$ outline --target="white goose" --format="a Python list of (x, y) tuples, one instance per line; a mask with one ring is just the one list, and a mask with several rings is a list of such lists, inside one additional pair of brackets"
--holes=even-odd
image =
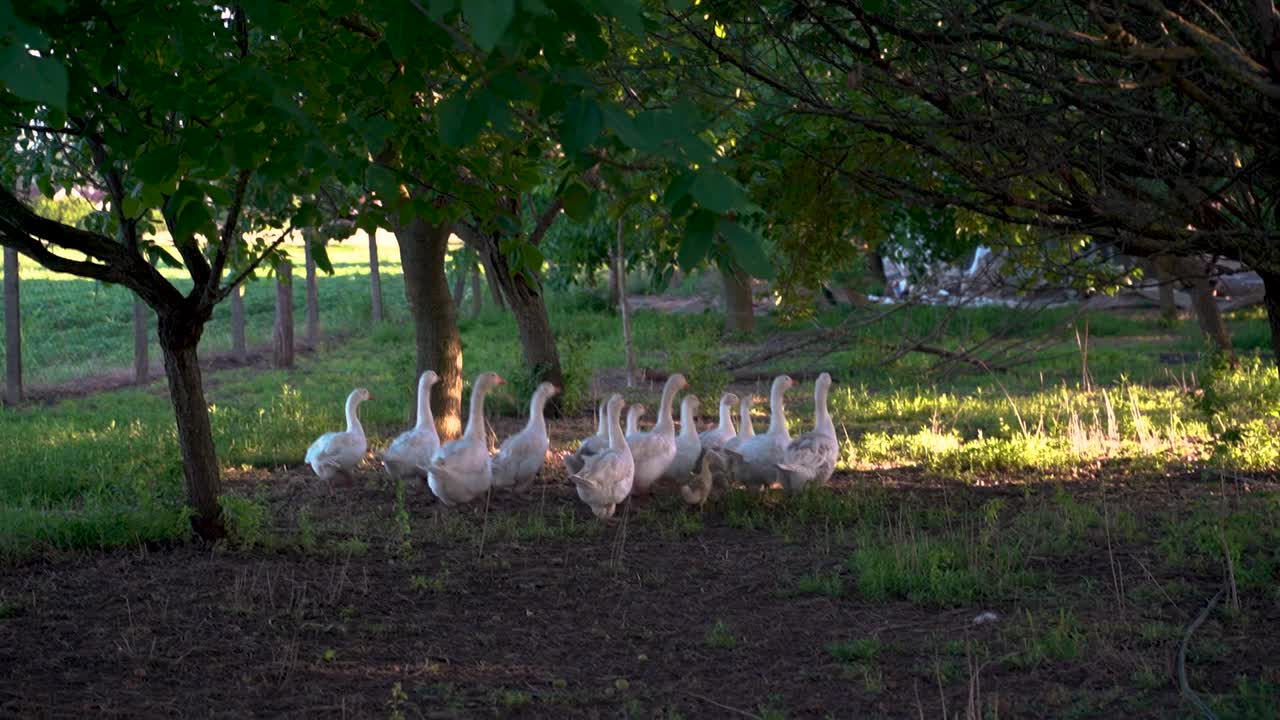
[(664, 477), (679, 481), (685, 480), (693, 471), (702, 453), (702, 446), (696, 427), (696, 413), (700, 405), (699, 399), (693, 395), (688, 395), (681, 402), (681, 428), (676, 440), (676, 453), (665, 472)]
[(497, 373), (485, 372), (478, 376), (473, 386), (467, 423), (463, 436), (459, 439), (445, 444), (436, 451), (429, 468), (428, 483), (433, 494), (445, 505), (450, 507), (472, 501), (489, 490), (492, 483), (492, 469), (485, 429), (484, 412), (484, 398), (492, 388), (506, 383)]
[(637, 403), (628, 407), (627, 411), (625, 432), (629, 435), (635, 433), (639, 430), (639, 420), (648, 409), (643, 403)]
[(789, 491), (799, 491), (811, 484), (824, 484), (832, 475), (840, 451), (828, 407), (828, 396), (832, 380), (829, 374), (824, 372), (815, 381), (815, 427), (813, 431), (802, 434), (789, 443), (777, 467), (782, 473), (784, 487)]
[(754, 428), (752, 423), (751, 414), (751, 410), (754, 400), (753, 394), (749, 393), (741, 397), (740, 402), (740, 419), (739, 428), (737, 436), (727, 441), (723, 447), (730, 450), (734, 449), (742, 442), (755, 436)]
[(492, 463), (494, 487), (511, 488), (522, 494), (528, 491), (536, 476), (542, 470), (549, 445), (544, 410), (547, 400), (560, 391), (548, 381), (538, 385), (530, 400), (530, 416), (524, 429), (504, 441)]
[(784, 394), (794, 383), (788, 375), (780, 375), (775, 378), (772, 384), (770, 396), (770, 424), (766, 433), (741, 440), (737, 447), (726, 451), (734, 468), (733, 474), (737, 481), (750, 485), (768, 486), (777, 480), (778, 472), (777, 465), (790, 441), (785, 415)]
[(675, 429), (671, 411), (675, 394), (688, 385), (687, 381), (682, 374), (677, 373), (670, 376), (664, 387), (657, 422), (650, 431), (631, 433), (626, 438), (635, 464), (633, 493), (646, 494), (667, 469), (676, 455)]
[(416, 420), (413, 428), (397, 436), (382, 455), (383, 462), (393, 477), (403, 480), (420, 479), (425, 483), (431, 459), (440, 445), (439, 435), (435, 426), (430, 404), (430, 388), (439, 381), (438, 373), (427, 369), (418, 380)]
[(635, 462), (626, 438), (619, 423), (621, 410), (624, 401), (621, 395), (615, 394), (608, 399), (606, 411), (609, 441), (609, 447), (603, 451), (587, 458), (582, 469), (571, 476), (581, 500), (588, 505), (598, 518), (607, 519), (613, 516), (617, 505), (625, 501), (632, 491), (635, 475)]
[(738, 403), (738, 396), (733, 393), (724, 393), (720, 399), (719, 408), (719, 425), (715, 428), (704, 431), (699, 435), (701, 446), (708, 449), (717, 450), (723, 447), (737, 435), (732, 418), (733, 406)]
[(347, 427), (346, 431), (325, 433), (315, 440), (306, 453), (305, 460), (319, 478), (327, 483), (332, 495), (334, 478), (340, 476), (351, 482), (351, 473), (358, 464), (363, 459), (368, 447), (368, 442), (358, 416), (358, 408), (361, 403), (373, 398), (372, 394), (365, 388), (355, 388), (347, 397), (345, 407)]
[(566, 457), (564, 463), (571, 474), (580, 470), (583, 466), (587, 457), (598, 453), (608, 447), (606, 399), (601, 401), (597, 411), (597, 429), (595, 434), (583, 440), (579, 447), (573, 454)]

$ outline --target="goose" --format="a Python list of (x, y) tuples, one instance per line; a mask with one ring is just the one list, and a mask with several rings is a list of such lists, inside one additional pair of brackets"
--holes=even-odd
[(792, 492), (801, 490), (811, 484), (824, 484), (832, 475), (840, 451), (828, 407), (828, 396), (832, 380), (829, 374), (824, 372), (815, 381), (815, 427), (813, 431), (802, 434), (789, 443), (777, 467), (782, 473), (784, 488)]
[(674, 425), (671, 411), (674, 398), (677, 392), (689, 385), (682, 374), (676, 373), (671, 375), (665, 384), (659, 409), (657, 422), (650, 431), (629, 434), (626, 438), (634, 460), (635, 476), (632, 491), (637, 494), (647, 494), (657, 480), (661, 478), (677, 454)]
[(436, 451), (429, 466), (428, 483), (432, 492), (445, 506), (450, 507), (472, 501), (489, 490), (492, 483), (492, 466), (485, 434), (484, 405), (485, 396), (492, 388), (506, 383), (497, 373), (485, 372), (477, 377), (473, 386), (466, 428), (461, 438), (445, 444)]
[(676, 453), (663, 476), (678, 481), (688, 477), (694, 470), (702, 453), (702, 446), (696, 427), (696, 413), (701, 403), (696, 396), (688, 395), (681, 402), (681, 430), (675, 441)]
[(703, 448), (720, 449), (737, 436), (732, 417), (733, 406), (738, 403), (738, 396), (733, 393), (724, 393), (721, 397), (719, 405), (719, 425), (715, 428), (704, 431), (699, 435), (700, 443)]
[(701, 507), (710, 496), (714, 484), (713, 479), (713, 465), (719, 456), (716, 450), (707, 449), (700, 454), (695, 464), (694, 470), (680, 481), (680, 494), (687, 504)]
[(439, 435), (435, 426), (430, 404), (430, 388), (440, 380), (436, 371), (428, 370), (421, 374), (418, 382), (416, 419), (414, 427), (398, 435), (382, 455), (384, 465), (394, 478), (402, 480), (419, 479), (425, 484), (427, 478), (427, 470), (433, 456), (440, 445)]
[(625, 433), (629, 435), (637, 432), (639, 428), (639, 419), (643, 416), (647, 409), (645, 405), (641, 403), (637, 403), (628, 407), (627, 412)]
[(779, 375), (773, 380), (770, 396), (770, 424), (766, 433), (741, 440), (735, 448), (727, 450), (736, 480), (751, 485), (769, 486), (776, 480), (778, 472), (776, 465), (780, 460), (790, 441), (785, 415), (784, 394), (795, 383), (788, 375)]
[(542, 470), (549, 445), (544, 410), (546, 402), (560, 391), (548, 381), (538, 385), (530, 400), (530, 414), (526, 426), (522, 430), (504, 441), (492, 462), (494, 487), (511, 488), (522, 494), (528, 491), (536, 475)]
[(602, 400), (597, 411), (597, 429), (595, 434), (583, 440), (578, 449), (572, 455), (565, 457), (564, 464), (571, 474), (581, 469), (587, 457), (599, 453), (608, 446), (606, 400)]
[(727, 441), (723, 447), (731, 450), (736, 448), (739, 444), (745, 440), (755, 436), (754, 428), (752, 424), (751, 415), (751, 409), (754, 401), (754, 397), (750, 392), (740, 398), (740, 419), (739, 428), (737, 436)]
[(358, 416), (358, 408), (361, 403), (374, 398), (366, 388), (355, 388), (347, 397), (345, 407), (347, 430), (340, 432), (328, 432), (317, 438), (309, 448), (305, 456), (305, 461), (320, 479), (328, 483), (332, 495), (334, 478), (341, 475), (350, 483), (352, 471), (364, 457), (368, 447), (368, 442)]
[(570, 476), (580, 499), (591, 508), (594, 515), (602, 520), (613, 516), (617, 505), (626, 500), (632, 491), (635, 477), (635, 463), (626, 437), (619, 423), (620, 415), (624, 401), (621, 395), (613, 394), (609, 399), (606, 406), (609, 446), (601, 452), (586, 458), (583, 468)]

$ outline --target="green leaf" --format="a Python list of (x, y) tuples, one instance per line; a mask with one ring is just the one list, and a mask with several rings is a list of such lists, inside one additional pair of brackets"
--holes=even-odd
[(639, 5), (630, 0), (611, 0), (608, 4), (609, 10), (613, 16), (617, 18), (628, 31), (638, 36), (644, 36), (646, 32), (643, 13)]
[(467, 0), (463, 5), (463, 14), (466, 21), (471, 28), (473, 40), (480, 49), (489, 52), (496, 46), (510, 24), (515, 14), (515, 0)]
[(394, 2), (389, 4), (389, 17), (387, 18), (384, 37), (393, 57), (400, 61), (404, 61), (417, 43), (418, 39), (416, 35), (415, 21), (419, 19), (421, 14), (408, 2)]
[(8, 87), (13, 93), (24, 99), (67, 111), (69, 82), (67, 70), (60, 61), (47, 57), (33, 57), (22, 46), (12, 45), (0, 50), (0, 86)]
[(184, 242), (192, 238), (195, 234), (203, 229), (207, 230), (205, 226), (212, 222), (212, 216), (202, 199), (197, 198), (185, 203), (179, 211), (173, 228), (175, 242)]
[(566, 213), (575, 221), (584, 222), (589, 219), (593, 208), (593, 199), (591, 194), (582, 184), (575, 182), (566, 186), (561, 195)]
[(724, 213), (745, 208), (749, 205), (749, 199), (745, 192), (735, 180), (717, 170), (701, 170), (689, 190), (700, 206), (718, 213)]
[(171, 268), (181, 268), (182, 264), (179, 260), (162, 247), (154, 243), (149, 243), (145, 248), (145, 253), (149, 263), (153, 266), (158, 266), (161, 264)]
[(674, 12), (682, 12), (688, 9), (690, 4), (688, 0), (666, 0), (666, 4), (667, 8)]
[(563, 125), (561, 131), (561, 144), (566, 155), (574, 155), (586, 149), (595, 141), (602, 127), (603, 119), (599, 106), (590, 97), (578, 96), (569, 99), (565, 109)]
[(311, 247), (312, 256), (317, 268), (328, 275), (334, 275), (334, 269), (330, 259), (327, 253), (327, 246), (322, 235), (316, 234), (310, 243)]
[(771, 280), (774, 275), (774, 268), (763, 246), (763, 242), (757, 234), (734, 221), (722, 218), (719, 225), (719, 231), (726, 239), (734, 259), (741, 268), (753, 277)]
[(460, 148), (472, 142), (480, 132), (487, 117), (490, 97), (487, 93), (479, 92), (469, 99), (460, 91), (440, 103), (436, 110), (441, 139), (445, 144), (456, 148)]
[(685, 172), (673, 179), (668, 185), (663, 197), (663, 203), (669, 207), (673, 207), (676, 203), (689, 194), (691, 188), (696, 178), (695, 174), (691, 172)]
[(884, 8), (884, 0), (862, 0), (862, 8), (865, 12), (873, 14), (879, 14), (883, 12)]
[(397, 197), (399, 193), (399, 183), (394, 173), (383, 165), (371, 164), (366, 172), (366, 185), (386, 202)]
[(136, 178), (146, 184), (160, 184), (173, 179), (177, 174), (179, 162), (179, 146), (166, 144), (153, 147), (144, 152), (133, 165), (133, 173)]
[(691, 270), (706, 257), (711, 247), (715, 234), (717, 215), (702, 208), (691, 214), (686, 223), (685, 234), (680, 244), (677, 259), (680, 266), (686, 270)]

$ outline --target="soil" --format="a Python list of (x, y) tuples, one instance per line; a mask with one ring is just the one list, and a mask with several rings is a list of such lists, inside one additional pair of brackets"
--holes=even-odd
[[(1185, 710), (1172, 680), (1172, 661), (1182, 629), (1222, 582), (1216, 573), (1163, 572), (1147, 547), (1116, 547), (1129, 592), (1153, 597), (1148, 606), (1115, 607), (1112, 566), (1101, 542), (1063, 558), (1035, 560), (1055, 592), (949, 607), (864, 597), (844, 562), (851, 550), (827, 520), (780, 529), (746, 528), (712, 504), (704, 511), (688, 509), (669, 496), (651, 498), (615, 523), (600, 523), (588, 513), (568, 484), (560, 458), (594, 423), (585, 417), (553, 425), (553, 459), (528, 499), (498, 495), (471, 508), (443, 510), (419, 486), (406, 489), (410, 550), (400, 544), (394, 493), (383, 475), (371, 469), (331, 499), (304, 468), (231, 472), (228, 492), (264, 500), (271, 512), (258, 543), (250, 547), (179, 545), (48, 557), (0, 571), (0, 715), (14, 717), (784, 717), (963, 717), (973, 701), (1000, 717), (1170, 717)], [(1280, 624), (1280, 598), (1245, 597), (1235, 622), (1210, 620), (1197, 637), (1225, 651), (1193, 658), (1192, 684), (1227, 692), (1239, 672), (1280, 682), (1280, 641), (1266, 629)], [(913, 471), (841, 473), (832, 482), (837, 493), (883, 492), (898, 503), (975, 510), (996, 497), (1013, 506), (1034, 500), (1021, 486), (954, 486)], [(1047, 619), (1069, 610), (1085, 632), (1084, 653), (1067, 659), (1018, 662), (1027, 611)], [(1109, 481), (1108, 502), (1143, 516), (1217, 489), (1189, 476), (1137, 489)], [(831, 643), (878, 637), (882, 647), (867, 661), (840, 662), (827, 650)], [(797, 579), (816, 572), (839, 574), (845, 591), (831, 595), (797, 593)], [(1138, 626), (1157, 621), (1173, 631), (1150, 642), (1139, 639)], [(1134, 689), (1139, 667), (1154, 672), (1154, 687)], [(495, 430), (503, 437), (519, 423), (501, 418)], [(975, 625), (975, 617), (989, 610), (999, 619)], [(1273, 479), (1252, 479), (1256, 487), (1275, 490)]]

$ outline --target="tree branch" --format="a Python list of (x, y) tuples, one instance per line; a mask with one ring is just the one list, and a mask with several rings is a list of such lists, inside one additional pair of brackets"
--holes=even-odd
[(215, 305), (227, 297), (257, 269), (269, 254), (279, 247), (286, 239), (293, 228), (290, 222), (278, 237), (243, 270), (233, 278), (231, 282), (218, 291), (207, 305)]
[(238, 173), (232, 201), (218, 241), (218, 245), (210, 271), (209, 278), (201, 294), (201, 305), (205, 307), (211, 306), (210, 301), (216, 296), (231, 245), (235, 237), (248, 183), (253, 170), (245, 168)]

